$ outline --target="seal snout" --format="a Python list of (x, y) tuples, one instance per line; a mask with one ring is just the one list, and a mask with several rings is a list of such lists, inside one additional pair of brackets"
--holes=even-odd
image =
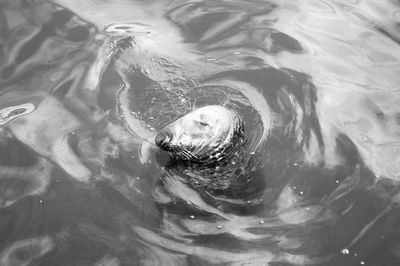
[(165, 150), (167, 150), (169, 146), (169, 143), (172, 139), (173, 134), (172, 133), (169, 129), (163, 129), (156, 135), (155, 140), (155, 144), (159, 147)]
[(231, 153), (233, 147), (237, 147), (236, 145), (243, 136), (243, 122), (236, 112), (219, 105), (209, 105), (197, 109), (179, 118), (161, 130), (155, 137), (155, 144), (162, 149), (170, 153), (176, 159), (195, 162), (208, 163), (219, 161)]

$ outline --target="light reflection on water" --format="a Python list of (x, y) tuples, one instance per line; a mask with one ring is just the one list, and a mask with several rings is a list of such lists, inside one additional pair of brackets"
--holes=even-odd
[[(7, 265), (264, 265), (396, 265), (400, 264), (399, 219), (399, 138), (400, 8), (396, 1), (260, 1), (183, 2), (179, 1), (72, 1), (56, 0), (54, 5), (43, 1), (0, 1), (0, 265)], [(211, 104), (221, 104), (238, 111), (244, 119), (247, 143), (230, 165), (219, 169), (198, 169), (171, 164), (167, 155), (155, 148), (153, 140), (156, 131), (192, 109)]]

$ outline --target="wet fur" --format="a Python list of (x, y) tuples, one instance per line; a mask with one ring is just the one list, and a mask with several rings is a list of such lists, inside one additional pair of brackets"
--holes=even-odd
[(162, 136), (162, 133), (167, 132), (171, 134), (166, 140), (159, 143), (160, 147), (168, 151), (175, 159), (210, 165), (223, 160), (227, 158), (235, 149), (236, 144), (244, 138), (244, 126), (241, 117), (235, 112), (221, 106), (206, 106), (189, 113), (175, 121), (160, 131), (159, 135)]

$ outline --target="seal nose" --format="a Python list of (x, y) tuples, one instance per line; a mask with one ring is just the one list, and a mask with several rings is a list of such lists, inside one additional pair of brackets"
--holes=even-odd
[(158, 133), (155, 138), (155, 141), (156, 145), (163, 149), (167, 149), (168, 145), (168, 144), (172, 139), (172, 133), (171, 131), (167, 129), (164, 129)]

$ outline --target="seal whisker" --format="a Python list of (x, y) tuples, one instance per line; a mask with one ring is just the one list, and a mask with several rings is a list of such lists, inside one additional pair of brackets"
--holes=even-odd
[[(204, 164), (208, 164), (222, 160), (237, 147), (236, 143), (239, 143), (244, 136), (243, 132), (244, 130), (242, 119), (236, 112), (219, 105), (212, 105), (202, 107), (193, 111), (178, 119), (159, 132), (155, 139), (161, 140), (164, 139), (165, 132), (169, 132), (173, 136), (174, 142), (172, 150), (162, 141), (155, 142), (159, 147), (169, 152), (178, 159), (190, 161)], [(196, 101), (193, 101), (193, 108), (196, 104)], [(224, 105), (228, 103), (227, 100)]]

